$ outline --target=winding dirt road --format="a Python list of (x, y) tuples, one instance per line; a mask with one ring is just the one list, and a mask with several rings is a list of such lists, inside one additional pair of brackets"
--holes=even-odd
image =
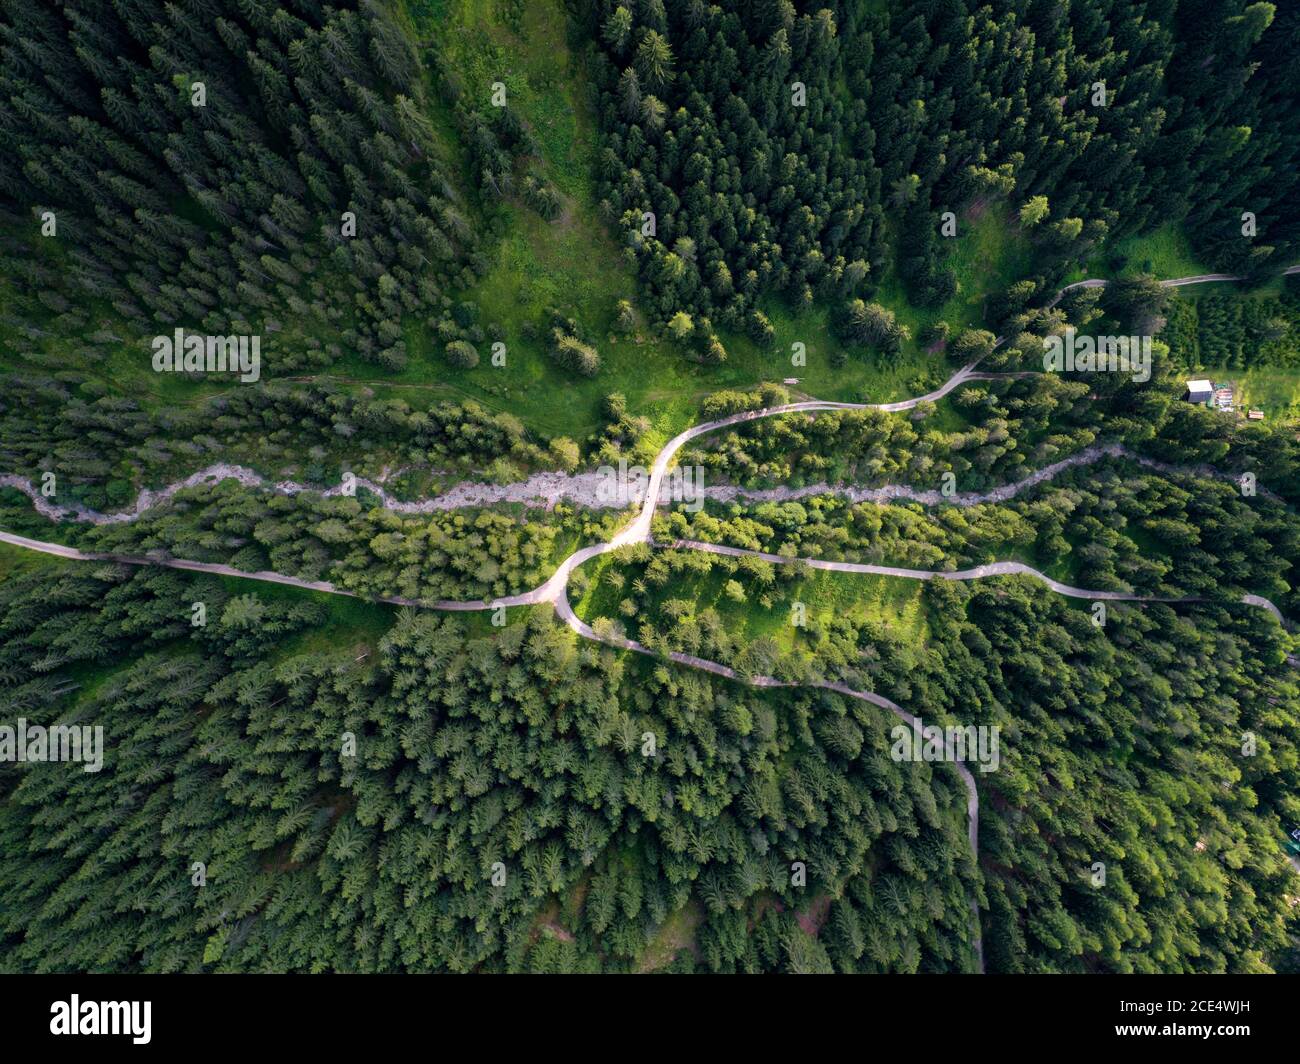
[[(550, 506), (565, 498), (592, 509), (622, 504), (603, 501), (601, 494), (603, 479), (599, 473), (570, 474), (543, 471), (517, 483), (501, 485), (464, 481), (438, 496), (410, 501), (390, 497), (383, 485), (359, 476), (354, 483), (376, 495), (384, 508), (403, 514), (418, 514), (504, 503), (544, 504)], [(288, 495), (317, 491), (326, 498), (348, 494), (342, 484), (323, 489), (291, 480), (273, 481), (244, 466), (218, 462), (159, 489), (141, 489), (132, 508), (107, 514), (77, 505), (61, 506), (44, 497), (27, 479), (14, 474), (0, 474), (0, 485), (26, 493), (37, 511), (51, 520), (107, 525), (131, 522), (184, 489), (233, 478), (245, 487), (265, 489)], [(785, 501), (816, 493), (842, 493), (857, 502), (904, 498), (933, 506), (945, 502), (961, 506), (1003, 501), (1071, 466), (1093, 461), (1102, 456), (1128, 454), (1120, 445), (1094, 446), (1033, 473), (1023, 479), (985, 493), (965, 493), (945, 498), (939, 492), (900, 485), (866, 488), (815, 485), (797, 489), (747, 489), (728, 485), (705, 489), (710, 498)], [(658, 472), (639, 502), (649, 497), (659, 506), (659, 487), (670, 461), (685, 443), (705, 433), (759, 418), (790, 413), (872, 409), (898, 413), (939, 400), (967, 382), (1037, 376), (1036, 371), (978, 372), (978, 360), (962, 367), (938, 388), (924, 395), (900, 401), (875, 404), (812, 400), (746, 412), (691, 427), (668, 442), (657, 457), (655, 467)], [(1159, 281), (1164, 288), (1245, 280), (1237, 275), (1211, 273)], [(1106, 287), (1108, 279), (1086, 279), (1063, 287), (1043, 308), (1052, 308), (1073, 289)], [(1152, 467), (1170, 469), (1155, 461), (1129, 456)], [(1280, 271), (1284, 275), (1300, 273), (1299, 263)], [(999, 347), (1006, 338), (997, 336), (992, 347)]]
[[(1160, 286), (1172, 288), (1205, 283), (1243, 282), (1246, 278), (1240, 276), (1221, 273), (1209, 273), (1159, 281)], [(1088, 279), (1064, 286), (1044, 307), (1048, 309), (1053, 307), (1069, 292), (1076, 289), (1095, 288), (1105, 287), (1111, 282), (1107, 279)], [(1281, 271), (1285, 276), (1300, 271), (1300, 264)]]
[[(605, 480), (599, 473), (571, 474), (543, 472), (515, 484), (501, 485), (463, 482), (437, 497), (413, 501), (391, 498), (382, 485), (358, 476), (353, 483), (375, 494), (384, 508), (404, 514), (426, 513), (507, 502), (552, 503), (568, 496), (590, 506), (611, 505), (600, 501), (600, 490)], [(27, 495), (39, 513), (52, 520), (107, 525), (133, 522), (152, 508), (164, 503), (182, 490), (233, 478), (244, 487), (265, 489), (288, 495), (317, 491), (327, 498), (346, 494), (342, 484), (323, 489), (290, 480), (273, 482), (245, 466), (218, 462), (158, 490), (142, 489), (131, 508), (107, 514), (77, 505), (62, 505), (49, 501), (25, 478), (12, 474), (0, 474), (0, 486), (16, 489)], [(938, 389), (916, 398), (885, 404), (861, 404), (809, 401), (745, 412), (695, 426), (674, 437), (657, 456), (654, 468), (659, 476), (653, 476), (642, 498), (657, 499), (664, 472), (682, 445), (697, 436), (763, 417), (786, 413), (877, 408), (888, 411), (903, 411), (942, 397), (968, 381), (1027, 374), (974, 373), (974, 362), (958, 371)]]
[[(958, 369), (940, 388), (916, 398), (881, 404), (861, 404), (812, 400), (741, 412), (688, 428), (667, 442), (655, 458), (645, 495), (636, 517), (609, 541), (584, 547), (564, 559), (549, 579), (530, 591), (489, 601), (423, 601), (394, 596), (379, 599), (386, 603), (453, 611), (469, 611), (548, 603), (572, 630), (583, 638), (643, 654), (658, 655), (637, 642), (611, 634), (600, 635), (575, 614), (567, 597), (568, 580), (574, 569), (593, 558), (630, 544), (652, 544), (651, 526), (665, 476), (678, 451), (693, 438), (761, 418), (800, 412), (866, 409), (900, 412), (937, 400), (968, 381), (996, 376), (976, 372), (977, 361)], [(1083, 599), (1182, 602), (1196, 601), (1187, 597), (1166, 599), (1114, 591), (1095, 591), (1065, 585), (1022, 563), (1005, 560), (951, 573), (855, 563), (800, 559), (681, 539), (671, 546), (730, 556), (754, 556), (782, 565), (799, 559), (812, 568), (922, 580), (971, 580), (1010, 575), (1029, 575), (1059, 594)], [(355, 597), (361, 596), (326, 581), (313, 581), (267, 571), (248, 573), (223, 564), (153, 556), (136, 556), (91, 552), (0, 531), (0, 542), (68, 559), (166, 567), (236, 577)], [(765, 676), (745, 676), (722, 664), (678, 652), (665, 655), (673, 662), (759, 687), (815, 686), (885, 708), (911, 725), (916, 719), (887, 697), (828, 680), (799, 684)], [(213, 472), (207, 469), (158, 493), (142, 492), (134, 510), (107, 516), (52, 505), (18, 477), (0, 477), (0, 484), (26, 490), (40, 512), (55, 519), (116, 523), (134, 519), (139, 513), (184, 487), (213, 480)], [(978, 790), (974, 777), (963, 762), (952, 763), (967, 790), (968, 837), (978, 865)], [(1229, 275), (1209, 274), (1160, 282), (1167, 287), (1239, 279)], [(980, 973), (985, 971), (978, 908), (972, 899), (976, 931), (974, 946)], [(1281, 610), (1262, 596), (1245, 595), (1243, 602), (1266, 609), (1282, 624)], [(1087, 280), (1065, 287), (1047, 306), (1052, 306), (1072, 288), (1105, 286), (1106, 280)], [(231, 467), (241, 482), (262, 482), (256, 473)], [(1011, 488), (1022, 491), (1027, 481), (1038, 482), (1055, 473), (1042, 470)], [(1057, 471), (1085, 460), (1081, 455), (1047, 468)], [(1117, 452), (1099, 447), (1096, 456)], [(1284, 272), (1300, 272), (1300, 265)]]

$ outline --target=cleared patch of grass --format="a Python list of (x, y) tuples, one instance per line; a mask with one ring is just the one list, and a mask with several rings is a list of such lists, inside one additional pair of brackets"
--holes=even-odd
[[(920, 581), (862, 574), (817, 571), (793, 584), (777, 583), (783, 594), (770, 610), (759, 603), (762, 586), (738, 574), (735, 578), (745, 588), (746, 602), (735, 602), (725, 593), (726, 584), (734, 578), (717, 568), (705, 577), (678, 576), (669, 587), (652, 593), (649, 599), (654, 624), (661, 624), (658, 606), (668, 598), (692, 601), (696, 613), (711, 607), (718, 612), (727, 631), (745, 643), (765, 636), (774, 640), (785, 652), (807, 644), (806, 630), (792, 624), (792, 604), (802, 603), (807, 624), (826, 625), (839, 616), (861, 623), (872, 622), (891, 629), (908, 642), (926, 641), (929, 632), (921, 597), (922, 589)], [(603, 615), (625, 624), (634, 636), (635, 618), (629, 623), (620, 613), (617, 606), (629, 589), (615, 590), (603, 576), (608, 567), (621, 564), (606, 555), (589, 570), (591, 581), (585, 593), (573, 603), (575, 612), (590, 624)], [(631, 570), (625, 569), (630, 585)]]
[(1108, 263), (1114, 257), (1121, 256), (1127, 260), (1117, 276), (1130, 276), (1141, 273), (1149, 273), (1161, 279), (1167, 279), (1216, 272), (1209, 266), (1197, 258), (1180, 223), (1167, 223), (1148, 233), (1131, 235), (1108, 245), (1087, 261), (1083, 269), (1072, 272), (1067, 278), (1067, 283), (1087, 278), (1109, 277), (1117, 275)]
[[(815, 571), (810, 577), (795, 584), (787, 597), (788, 602), (800, 602), (805, 605), (807, 619), (825, 625), (841, 616), (857, 622), (871, 622), (893, 630), (902, 638), (910, 642), (924, 642), (928, 637), (928, 628), (921, 599), (922, 585), (919, 581), (861, 574)], [(746, 627), (746, 636), (768, 635), (786, 650), (793, 649), (804, 637), (792, 624), (790, 606), (782, 603), (770, 611), (751, 603), (750, 620)]]
[(952, 267), (957, 277), (958, 293), (939, 308), (931, 310), (913, 306), (908, 300), (904, 287), (892, 262), (883, 279), (876, 300), (893, 311), (901, 323), (908, 325), (912, 332), (912, 339), (904, 348), (904, 354), (921, 352), (917, 338), (923, 329), (939, 320), (947, 321), (954, 335), (965, 327), (985, 327), (984, 304), (988, 294), (1002, 291), (1029, 273), (1032, 265), (1032, 245), (1005, 202), (988, 205), (974, 217), (964, 217), (958, 220), (957, 236), (940, 240), (947, 255), (946, 264)]
[[(722, 367), (695, 364), (684, 347), (643, 330), (631, 338), (612, 334), (617, 301), (625, 298), (636, 304), (636, 278), (615, 234), (611, 234), (596, 211), (591, 175), (600, 136), (580, 61), (567, 46), (567, 15), (561, 0), (535, 0), (525, 5), (521, 24), (510, 26), (495, 0), (407, 0), (413, 26), (447, 50), (469, 99), (487, 99), (494, 80), (506, 84), (508, 102), (531, 126), (541, 154), (533, 162), (565, 197), (564, 213), (549, 223), (512, 198), (493, 217), (500, 236), (490, 252), (494, 268), (459, 297), (478, 303), (484, 324), (498, 324), (507, 333), (507, 365), (493, 368), (486, 356), (472, 372), (452, 370), (431, 338), (407, 334), (412, 364), (388, 384), (396, 395), (403, 386), (445, 390), (518, 415), (531, 427), (580, 439), (600, 428), (599, 400), (613, 391), (624, 393), (635, 413), (653, 412), (656, 435), (665, 438), (697, 419), (699, 401), (710, 392), (796, 377), (800, 393), (844, 401), (885, 401), (905, 397), (941, 382), (948, 370), (941, 355), (922, 351), (913, 339), (896, 365), (884, 365), (867, 352), (852, 352), (845, 366), (832, 367), (830, 357), (839, 344), (829, 326), (831, 307), (796, 313), (776, 299), (763, 306), (777, 333), (774, 348), (763, 351), (742, 335), (720, 330), (729, 359)], [(1029, 264), (1028, 243), (1003, 207), (962, 225), (950, 251), (962, 291), (950, 304), (931, 313), (910, 307), (896, 281), (885, 278), (879, 298), (917, 331), (942, 316), (956, 328), (981, 321), (985, 293), (1014, 280)], [(548, 306), (574, 316), (593, 339), (604, 364), (595, 378), (575, 378), (553, 366), (541, 340), (524, 337), (525, 327), (543, 325)], [(807, 366), (791, 366), (791, 344), (806, 345)], [(357, 367), (359, 377), (378, 378), (372, 367)]]
[(53, 556), (0, 542), (0, 581), (15, 578), (65, 563)]
[(682, 949), (694, 950), (696, 929), (704, 920), (705, 912), (698, 900), (693, 898), (680, 909), (669, 915), (645, 949), (637, 966), (637, 971), (643, 973), (653, 972), (670, 965)]
[(311, 600), (323, 606), (326, 612), (321, 622), (310, 629), (288, 639), (276, 649), (273, 659), (278, 660), (301, 653), (323, 653), (336, 651), (342, 647), (364, 644), (372, 647), (392, 626), (398, 607), (345, 596), (219, 575), (218, 579), (232, 595), (254, 594), (267, 603)]
[(1274, 417), (1300, 415), (1300, 370), (1289, 368), (1263, 367), (1245, 370), (1210, 366), (1201, 371), (1203, 375), (1217, 381), (1232, 381), (1237, 388), (1236, 408), (1242, 412), (1255, 407)]

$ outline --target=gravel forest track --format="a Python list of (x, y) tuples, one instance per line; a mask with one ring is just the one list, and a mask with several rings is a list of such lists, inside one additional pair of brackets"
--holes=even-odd
[[(669, 440), (655, 457), (646, 491), (636, 516), (608, 541), (581, 548), (563, 560), (549, 579), (531, 591), (490, 600), (419, 600), (396, 596), (378, 598), (385, 603), (450, 611), (474, 611), (514, 606), (551, 605), (560, 619), (580, 637), (638, 653), (660, 656), (641, 644), (613, 634), (601, 635), (574, 613), (566, 590), (571, 573), (586, 561), (628, 545), (644, 543), (655, 547), (650, 528), (666, 473), (679, 450), (693, 438), (754, 420), (793, 413), (869, 409), (900, 413), (941, 398), (968, 381), (986, 379), (994, 375), (977, 372), (978, 360), (962, 367), (936, 389), (919, 397), (889, 403), (867, 404), (810, 400), (741, 412), (690, 427)], [(670, 546), (729, 556), (754, 556), (779, 564), (800, 561), (816, 569), (922, 580), (971, 580), (1023, 574), (1043, 582), (1054, 592), (1071, 597), (1096, 600), (1183, 603), (1197, 601), (1194, 597), (1164, 598), (1125, 592), (1081, 589), (1060, 582), (1021, 562), (1001, 561), (953, 572), (909, 569), (868, 564), (793, 558), (682, 539)], [(224, 564), (88, 551), (0, 531), (0, 542), (72, 560), (102, 561), (141, 566), (158, 566), (242, 578), (355, 597), (363, 597), (328, 581), (314, 581), (268, 571), (248, 573)], [(832, 681), (788, 682), (765, 676), (746, 676), (723, 664), (677, 652), (665, 654), (675, 663), (762, 688), (813, 686), (885, 708), (910, 725), (917, 719), (887, 697)], [(184, 487), (213, 480), (212, 470), (205, 470), (158, 492), (142, 492), (134, 510), (117, 515), (93, 515), (93, 511), (55, 507), (33, 490), (29, 483), (11, 475), (0, 477), (0, 485), (25, 490), (40, 512), (55, 520), (80, 520), (103, 524), (126, 522)], [(952, 763), (967, 792), (968, 839), (978, 866), (978, 787), (969, 769), (960, 761)], [(1084, 460), (1080, 455), (1049, 467), (1010, 487), (1020, 490)], [(1161, 281), (1167, 287), (1241, 279), (1230, 275), (1210, 274)], [(974, 943), (978, 972), (985, 970), (977, 902), (971, 901), (976, 930)], [(1240, 601), (1266, 610), (1283, 624), (1279, 607), (1261, 596), (1246, 594)], [(1105, 286), (1105, 280), (1085, 280), (1065, 287), (1045, 306), (1052, 307), (1071, 289)], [(229, 466), (240, 482), (261, 484), (257, 474)], [(1100, 448), (1093, 459), (1120, 452)], [(1300, 265), (1288, 268), (1285, 273), (1300, 272)]]

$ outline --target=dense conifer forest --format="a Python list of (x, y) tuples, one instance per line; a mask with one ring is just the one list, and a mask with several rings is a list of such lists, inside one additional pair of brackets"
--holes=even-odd
[[(0, 972), (1262, 973), (1300, 969), (1300, 713), (1300, 274), (1300, 20), (1295, 3), (1203, 0), (0, 0), (0, 726), (102, 728), (103, 767), (0, 754)], [(1079, 335), (1147, 338), (1150, 372), (1052, 372), (1043, 360), (1052, 340)], [(258, 338), (259, 373), (158, 369), (154, 353), (179, 330), (208, 339)], [(999, 736), (998, 760), (898, 757), (896, 728), (908, 719)], [(671, 465), (703, 476), (700, 498), (605, 496), (608, 483)], [(1234, 395), (1233, 410), (1187, 400), (1197, 377)]]

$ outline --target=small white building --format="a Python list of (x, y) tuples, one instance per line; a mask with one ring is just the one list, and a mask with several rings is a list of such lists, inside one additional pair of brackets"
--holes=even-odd
[(1203, 379), (1186, 381), (1187, 392), (1184, 397), (1185, 401), (1204, 405), (1208, 403), (1214, 394), (1214, 387), (1211, 381)]

